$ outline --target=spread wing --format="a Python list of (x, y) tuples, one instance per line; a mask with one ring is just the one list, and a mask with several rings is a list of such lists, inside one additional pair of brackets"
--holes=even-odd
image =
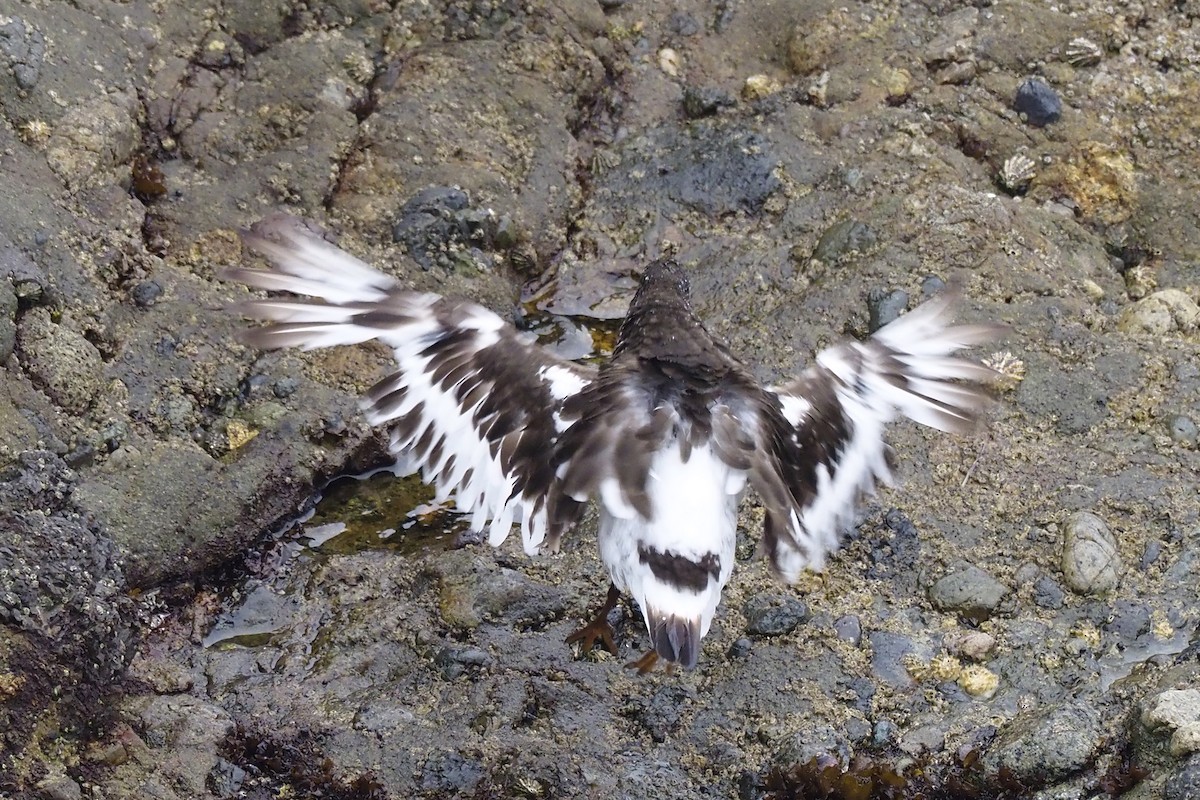
[(846, 342), (820, 352), (814, 366), (789, 383), (766, 391), (775, 400), (759, 415), (758, 438), (750, 479), (765, 503), (764, 546), (777, 574), (792, 583), (804, 568), (821, 569), (826, 555), (837, 547), (841, 529), (849, 523), (860, 498), (891, 478), (883, 427), (899, 415), (942, 431), (965, 432), (972, 427), (987, 395), (981, 385), (995, 374), (990, 368), (952, 354), (963, 348), (995, 339), (1004, 329), (993, 325), (949, 325), (954, 296), (950, 293), (931, 300), (876, 332), (867, 342)]
[(360, 402), (370, 424), (390, 427), (390, 450), (400, 458), (414, 459), (425, 480), (434, 485), (440, 500), (453, 494), (459, 508), (472, 514), (471, 527), (481, 531), (490, 519), (489, 542), (497, 545), (506, 538), (515, 520), (522, 524), (524, 550), (536, 554), (549, 533), (552, 543), (577, 520), (583, 505), (561, 493), (552, 455), (563, 428), (562, 403), (594, 380), (594, 369), (556, 358), (492, 312), (476, 304), (402, 289), (397, 282), (329, 243), (296, 219), (282, 215), (265, 220), (243, 236), (246, 244), (269, 260), (272, 270), (229, 269), (223, 277), (262, 289), (284, 291), (304, 297), (250, 300), (239, 305), (243, 314), (268, 324), (244, 332), (247, 343), (266, 349), (289, 347), (310, 349), (379, 340), (393, 348), (398, 369), (374, 385)]

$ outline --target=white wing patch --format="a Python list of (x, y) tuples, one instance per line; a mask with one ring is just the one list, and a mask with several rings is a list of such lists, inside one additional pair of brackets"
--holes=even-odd
[(360, 402), (370, 424), (391, 427), (390, 448), (399, 461), (419, 468), (425, 481), (434, 485), (439, 501), (454, 496), (458, 508), (471, 514), (471, 528), (487, 532), (491, 544), (502, 543), (516, 520), (522, 525), (524, 550), (535, 554), (551, 532), (556, 538), (574, 522), (572, 503), (559, 501), (553, 454), (558, 435), (568, 427), (561, 419), (562, 402), (583, 390), (594, 378), (594, 369), (562, 360), (545, 351), (492, 312), (480, 306), (402, 290), (397, 282), (329, 243), (291, 217), (266, 219), (244, 238), (247, 244), (270, 259), (273, 270), (230, 269), (225, 276), (251, 286), (306, 296), (307, 300), (268, 299), (247, 301), (240, 306), (247, 315), (268, 323), (245, 333), (246, 340), (263, 348), (294, 347), (309, 349), (380, 339), (394, 350), (398, 371), (378, 382)]

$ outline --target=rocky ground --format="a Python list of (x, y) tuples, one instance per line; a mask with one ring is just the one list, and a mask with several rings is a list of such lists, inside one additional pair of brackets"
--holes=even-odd
[[(0, 0), (0, 722), (0, 796), (57, 798), (396, 797), (897, 797), (1186, 798), (1200, 796), (1200, 448), (1200, 128), (1200, 5), (1194, 0), (1020, 2), (526, 0), (227, 2)], [(370, 529), (313, 546), (277, 529), (302, 511), (329, 477), (382, 464), (382, 438), (366, 428), (353, 399), (387, 368), (382, 348), (264, 355), (239, 346), (227, 304), (246, 295), (215, 276), (244, 258), (235, 230), (283, 208), (336, 232), (342, 245), (418, 288), (471, 297), (526, 325), (619, 318), (640, 265), (669, 246), (689, 268), (701, 316), (768, 380), (797, 371), (819, 347), (915, 304), (946, 281), (963, 288), (966, 320), (1002, 320), (1012, 331), (987, 357), (1007, 375), (980, 435), (958, 439), (898, 425), (899, 486), (875, 499), (828, 570), (787, 589), (752, 555), (759, 511), (746, 503), (739, 566), (696, 672), (638, 677), (620, 666), (646, 644), (628, 609), (618, 612), (621, 658), (582, 658), (562, 642), (604, 593), (589, 524), (567, 541), (563, 556), (529, 561), (514, 545), (453, 548), (418, 534), (373, 543), (422, 500), (412, 483), (366, 484), (320, 514)]]

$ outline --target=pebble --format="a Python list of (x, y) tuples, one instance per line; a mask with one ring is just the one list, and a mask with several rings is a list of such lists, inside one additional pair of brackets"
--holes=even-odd
[(1039, 79), (1031, 78), (1021, 83), (1016, 92), (1013, 106), (1030, 124), (1040, 127), (1054, 123), (1060, 119), (1062, 111), (1062, 102), (1056, 92), (1048, 85)]
[(1040, 607), (1052, 610), (1061, 609), (1064, 603), (1065, 594), (1056, 582), (1048, 576), (1041, 576), (1034, 585), (1034, 603)]
[(1088, 512), (1077, 512), (1066, 523), (1061, 566), (1066, 587), (1079, 594), (1097, 594), (1114, 588), (1117, 584), (1122, 567), (1116, 540), (1105, 522), (1097, 516)]
[(274, 395), (278, 398), (283, 399), (292, 395), (297, 389), (299, 384), (297, 379), (290, 377), (285, 377), (275, 381), (272, 388)]
[(444, 647), (435, 658), (435, 662), (439, 667), (446, 678), (452, 680), (462, 675), (470, 669), (482, 668), (490, 665), (492, 661), (491, 657), (481, 649), (472, 647), (459, 648), (455, 647)]
[(947, 648), (950, 653), (974, 661), (981, 661), (989, 655), (995, 646), (996, 640), (992, 635), (981, 631), (968, 631), (948, 639), (946, 643)]
[(921, 290), (924, 297), (928, 298), (942, 291), (946, 285), (944, 280), (938, 276), (934, 275), (928, 275), (923, 278), (921, 284)]
[(138, 307), (147, 308), (154, 306), (163, 291), (161, 284), (154, 280), (147, 280), (139, 283), (135, 286), (131, 292), (132, 299)]
[(1193, 446), (1197, 443), (1198, 431), (1196, 423), (1188, 416), (1180, 414), (1170, 418), (1168, 422), (1169, 435), (1174, 442), (1186, 446)]
[(747, 630), (752, 634), (764, 636), (776, 636), (789, 633), (809, 618), (809, 611), (807, 605), (801, 601), (787, 595), (758, 594), (748, 600), (743, 611), (747, 621)]
[(58, 774), (52, 774), (38, 782), (37, 786), (41, 797), (47, 800), (80, 800), (82, 796), (82, 790), (78, 783), (66, 775)]
[(869, 332), (873, 333), (896, 319), (904, 312), (907, 307), (909, 299), (907, 292), (900, 290), (894, 290), (890, 291), (882, 288), (874, 288), (869, 291), (867, 300), (869, 314)]
[(743, 637), (738, 639), (729, 647), (728, 654), (731, 658), (744, 658), (748, 656), (752, 649), (752, 641), (748, 638)]
[(837, 637), (854, 645), (858, 646), (861, 640), (862, 630), (860, 621), (858, 617), (853, 615), (847, 615), (840, 618), (833, 623), (834, 630)]
[(872, 229), (864, 223), (854, 219), (847, 219), (828, 228), (821, 236), (812, 254), (813, 259), (826, 263), (832, 263), (841, 256), (853, 252), (862, 252), (874, 246), (878, 239)]
[(983, 570), (973, 565), (969, 565), (963, 569), (946, 575), (933, 584), (929, 591), (930, 599), (936, 607), (942, 610), (956, 611), (975, 619), (981, 619), (990, 616), (1008, 593), (1008, 588)]

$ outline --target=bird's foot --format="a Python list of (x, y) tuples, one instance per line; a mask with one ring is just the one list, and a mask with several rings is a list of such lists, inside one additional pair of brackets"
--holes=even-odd
[(586, 654), (592, 651), (597, 641), (601, 641), (606, 649), (613, 655), (617, 655), (617, 649), (613, 638), (614, 630), (607, 620), (607, 612), (594, 619), (568, 636), (565, 641), (568, 645), (580, 641), (582, 652)]
[[(653, 671), (660, 659), (660, 657), (655, 649), (650, 649), (641, 657), (624, 665), (628, 669), (636, 669), (639, 675), (644, 675)], [(673, 675), (676, 663), (672, 661), (666, 661), (664, 671), (669, 675)]]
[(602, 641), (606, 650), (616, 656), (617, 650), (613, 636), (614, 630), (607, 619), (608, 615), (616, 605), (620, 596), (619, 590), (614, 585), (610, 586), (605, 602), (591, 621), (568, 636), (565, 641), (568, 645), (580, 641), (583, 654), (591, 652), (598, 640)]

